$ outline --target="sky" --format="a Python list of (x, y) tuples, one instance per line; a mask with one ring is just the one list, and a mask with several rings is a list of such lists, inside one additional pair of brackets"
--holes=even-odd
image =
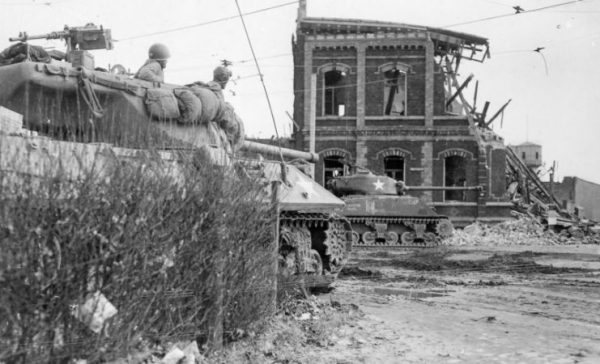
[[(574, 175), (600, 184), (600, 119), (595, 107), (600, 106), (600, 68), (595, 64), (600, 58), (600, 0), (325, 0), (308, 0), (307, 11), (309, 17), (359, 18), (445, 28), (489, 38), (491, 57), (482, 63), (470, 61), (461, 63), (459, 79), (465, 79), (471, 72), (479, 82), (478, 103), (480, 111), (485, 101), (491, 101), (489, 116), (511, 98), (501, 126), (499, 118), (493, 125), (495, 131), (505, 138), (506, 144), (517, 144), (527, 141), (542, 144), (542, 155), (547, 167), (557, 161), (556, 178)], [(280, 136), (290, 135), (293, 125), (287, 113), (293, 114), (293, 64), (291, 50), (298, 4), (289, 0), (238, 0), (258, 62), (273, 110), (273, 122), (258, 71), (234, 0), (0, 0), (0, 50), (9, 46), (8, 38), (24, 31), (31, 35), (60, 30), (66, 25), (81, 26), (91, 22), (111, 29), (115, 42), (113, 51), (94, 51), (96, 65), (105, 67), (119, 63), (134, 72), (146, 60), (148, 47), (155, 42), (167, 43), (172, 55), (165, 72), (166, 82), (180, 84), (212, 79), (212, 70), (223, 58), (232, 61), (233, 82), (228, 85), (226, 97), (243, 119), (248, 136), (269, 137), (275, 134), (275, 125)], [(62, 42), (39, 40), (32, 44), (63, 49)], [(471, 101), (475, 82), (471, 83), (464, 93)], [(526, 11), (514, 15), (516, 4)], [(544, 47), (540, 54), (533, 50)]]

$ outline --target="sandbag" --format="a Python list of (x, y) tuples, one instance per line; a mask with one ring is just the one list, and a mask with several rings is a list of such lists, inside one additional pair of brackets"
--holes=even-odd
[(179, 109), (178, 102), (172, 90), (164, 88), (149, 88), (147, 90), (145, 102), (148, 112), (153, 119), (158, 120), (179, 119), (181, 116)]
[(202, 112), (202, 104), (199, 98), (195, 96), (191, 90), (183, 88), (174, 89), (174, 93), (177, 98), (179, 110), (181, 115), (179, 122), (185, 124), (190, 124), (195, 123), (200, 121), (200, 117)]

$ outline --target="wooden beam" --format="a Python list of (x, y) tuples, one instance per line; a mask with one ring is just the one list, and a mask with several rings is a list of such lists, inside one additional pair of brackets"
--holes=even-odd
[(484, 125), (485, 123), (485, 118), (487, 114), (488, 109), (490, 105), (490, 102), (488, 101), (486, 101), (484, 105), (483, 111), (481, 113), (479, 119), (480, 121), (480, 125)]
[(509, 99), (494, 115), (485, 125), (487, 127), (499, 116), (510, 103), (512, 100), (513, 99)]
[(456, 91), (446, 102), (446, 107), (448, 107), (454, 100), (459, 94), (461, 94), (463, 89), (467, 87), (471, 80), (473, 79), (474, 75), (472, 74), (470, 74), (464, 82), (460, 85)]

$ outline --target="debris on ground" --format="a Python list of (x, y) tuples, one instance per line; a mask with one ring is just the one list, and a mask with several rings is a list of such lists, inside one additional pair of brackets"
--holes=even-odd
[(561, 245), (584, 244), (600, 244), (600, 234), (591, 231), (585, 234), (575, 228), (562, 230), (560, 233), (557, 233), (535, 219), (530, 217), (521, 216), (515, 219), (494, 225), (488, 225), (477, 222), (467, 226), (463, 230), (457, 229), (452, 237), (446, 239), (441, 243), (444, 245), (470, 245), (493, 246), (520, 245)]

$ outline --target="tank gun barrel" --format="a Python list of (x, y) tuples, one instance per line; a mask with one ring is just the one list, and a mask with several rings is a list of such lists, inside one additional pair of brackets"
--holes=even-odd
[(461, 191), (476, 190), (480, 191), (484, 188), (481, 186), (405, 186), (404, 184), (403, 189), (405, 191)]
[(259, 143), (246, 140), (243, 144), (241, 148), (245, 151), (265, 154), (272, 155), (277, 155), (277, 156), (281, 153), (284, 157), (294, 159), (302, 159), (314, 163), (319, 160), (319, 155), (315, 153), (301, 151), (288, 148), (281, 148), (277, 146)]

